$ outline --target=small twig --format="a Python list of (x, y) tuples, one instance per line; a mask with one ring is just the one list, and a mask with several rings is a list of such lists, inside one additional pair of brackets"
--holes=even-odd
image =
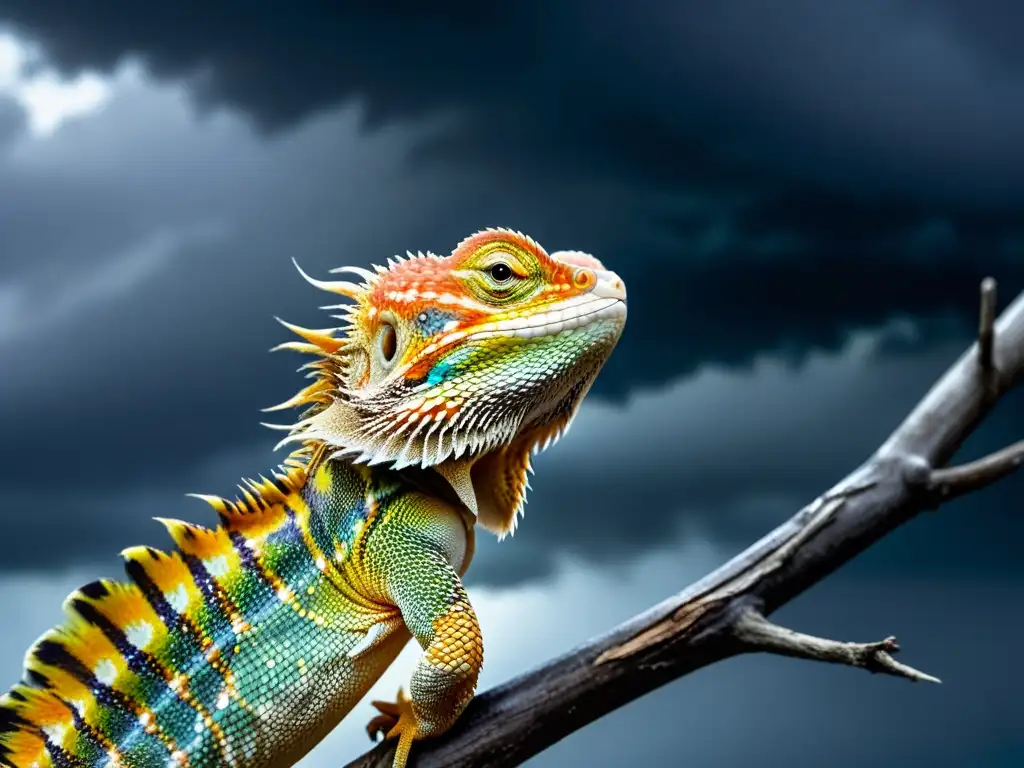
[(1024, 462), (1024, 439), (998, 451), (971, 462), (941, 469), (932, 470), (929, 477), (929, 492), (944, 501), (978, 490), (991, 484), (1016, 471)]
[(993, 354), (994, 332), (997, 298), (997, 285), (995, 279), (991, 277), (986, 277), (981, 281), (980, 292), (981, 299), (980, 306), (980, 314), (978, 340), (979, 346), (979, 363), (983, 370), (990, 370), (993, 365)]
[(732, 634), (742, 645), (752, 650), (793, 657), (861, 668), (873, 673), (880, 673), (904, 678), (917, 682), (941, 683), (939, 679), (896, 661), (891, 654), (900, 651), (895, 636), (878, 642), (864, 643), (840, 642), (805, 634), (774, 624), (753, 608), (745, 608), (740, 613), (732, 628)]

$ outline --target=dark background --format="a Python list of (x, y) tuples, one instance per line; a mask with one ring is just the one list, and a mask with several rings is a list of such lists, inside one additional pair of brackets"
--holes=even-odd
[[(514, 3), (173, 2), (0, 0), (0, 670), (13, 683), (26, 645), (58, 618), (61, 597), (80, 583), (117, 570), (117, 550), (135, 543), (167, 544), (151, 516), (210, 518), (185, 492), (231, 493), (236, 479), (264, 472), (279, 460), (258, 409), (281, 400), (298, 387), (297, 360), (264, 352), (286, 337), (272, 315), (318, 328), (322, 298), (293, 272), (291, 256), (316, 275), (341, 264), (366, 265), (407, 249), (446, 253), (466, 234), (486, 226), (521, 228), (549, 248), (590, 250), (626, 279), (631, 300), (627, 331), (568, 437), (541, 459), (526, 518), (514, 538), (499, 544), (484, 536), (468, 581), (488, 639), (485, 684), (500, 682), (681, 588), (765, 532), (866, 458), (973, 337), (980, 277), (997, 276), (1004, 302), (1024, 288), (1024, 7), (1009, 0), (930, 0), (643, 2), (524, 0)], [(803, 630), (861, 641), (899, 635), (907, 661), (945, 680), (939, 688), (777, 658), (744, 658), (703, 670), (577, 733), (530, 764), (688, 766), (1007, 766), (1024, 764), (1023, 674), (1017, 661), (1024, 593), (1022, 479), (1013, 478), (906, 526), (783, 611), (779, 618)], [(978, 455), (1024, 434), (1024, 398), (1003, 402), (962, 455)], [(368, 747), (360, 730), (369, 708), (362, 706), (304, 765), (335, 765)], [(374, 693), (387, 697), (408, 673), (411, 651)]]

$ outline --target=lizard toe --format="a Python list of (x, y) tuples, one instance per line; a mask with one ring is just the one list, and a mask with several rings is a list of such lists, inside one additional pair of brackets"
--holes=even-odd
[(386, 739), (397, 738), (398, 742), (392, 768), (405, 768), (413, 741), (418, 733), (417, 719), (413, 709), (412, 701), (405, 693), (401, 687), (398, 692), (397, 701), (393, 704), (387, 704), (388, 708), (394, 708), (398, 715), (393, 726), (387, 733)]
[(398, 738), (398, 744), (392, 768), (405, 768), (412, 742), (419, 731), (411, 700), (401, 687), (395, 702), (390, 702), (375, 700), (370, 703), (381, 713), (372, 718), (365, 728), (371, 740), (376, 741), (378, 734), (383, 733), (386, 739)]
[(383, 715), (397, 719), (400, 715), (400, 706), (398, 702), (390, 702), (378, 700), (373, 700), (370, 704), (374, 707)]

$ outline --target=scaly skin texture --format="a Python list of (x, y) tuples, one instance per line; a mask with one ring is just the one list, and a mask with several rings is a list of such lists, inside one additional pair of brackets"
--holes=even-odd
[(367, 731), (399, 739), (395, 768), (405, 767), (413, 740), (440, 734), (450, 728), (473, 696), (483, 659), (481, 631), (461, 579), (472, 558), (475, 522), (501, 536), (513, 531), (524, 502), (531, 454), (562, 434), (623, 330), (625, 289), (595, 258), (578, 252), (547, 253), (531, 239), (506, 230), (487, 230), (464, 240), (450, 256), (417, 255), (372, 272), (348, 267), (363, 283), (309, 281), (354, 301), (343, 307), (348, 326), (317, 331), (289, 326), (305, 340), (282, 346), (312, 355), (312, 384), (282, 406), (307, 408), (284, 440), (302, 444), (269, 479), (247, 481), (234, 501), (205, 495), (221, 519), (216, 529), (164, 520), (177, 550), (131, 549), (124, 553), (128, 581), (91, 583), (67, 598), (67, 622), (43, 636), (26, 656), (25, 678), (0, 700), (0, 764), (14, 768), (81, 766), (289, 766), (306, 754), (355, 706), (413, 636), (424, 650), (408, 687), (393, 704), (380, 702)]

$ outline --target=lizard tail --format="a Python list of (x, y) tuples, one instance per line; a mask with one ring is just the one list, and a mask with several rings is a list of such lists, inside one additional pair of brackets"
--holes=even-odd
[(208, 497), (220, 513), (223, 525), (213, 530), (177, 521), (163, 521), (178, 548), (169, 552), (139, 546), (122, 552), (129, 581), (98, 580), (72, 593), (65, 602), (66, 621), (44, 634), (26, 654), (23, 680), (0, 698), (0, 768), (90, 768), (94, 766), (171, 765), (186, 767), (230, 763), (251, 745), (225, 736), (225, 718), (245, 719), (251, 715), (238, 691), (230, 667), (212, 638), (230, 635), (248, 625), (237, 607), (238, 595), (252, 586), (231, 536), (257, 535), (272, 528), (285, 516), (277, 502), (298, 485), (305, 470), (294, 466), (288, 474), (250, 485), (243, 500), (234, 502)]
[[(123, 654), (98, 625), (89, 622), (87, 616), (100, 587), (98, 582), (76, 593), (68, 600), (73, 612), (64, 625), (46, 633), (27, 654), (24, 680), (0, 699), (0, 765), (18, 768), (83, 765), (124, 764), (128, 751), (120, 745), (133, 729), (141, 731), (134, 740), (132, 756), (144, 750), (150, 757), (156, 756), (154, 737), (139, 726), (143, 705), (125, 690), (128, 663)], [(131, 595), (130, 588), (122, 587), (122, 596)], [(168, 754), (161, 748), (163, 763)], [(120, 676), (121, 688), (115, 683)]]
[(66, 602), (67, 620), (41, 637), (26, 656), (24, 680), (0, 699), (0, 764), (9, 768), (62, 768), (76, 766), (174, 764), (189, 765), (182, 747), (196, 739), (195, 723), (210, 718), (197, 697), (189, 690), (188, 675), (174, 669), (168, 654), (168, 626), (137, 584), (99, 580), (73, 593)]

